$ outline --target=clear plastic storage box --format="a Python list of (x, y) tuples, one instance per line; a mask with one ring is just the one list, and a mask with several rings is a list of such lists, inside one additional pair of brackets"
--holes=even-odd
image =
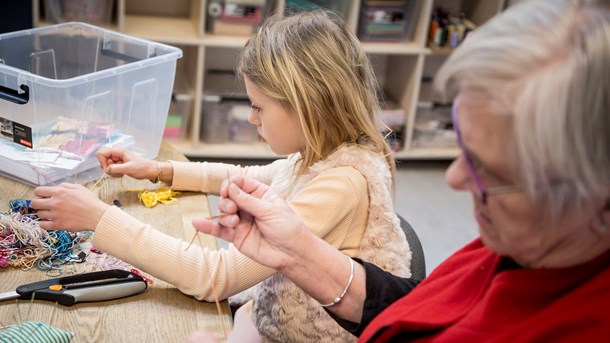
[(148, 158), (153, 158), (158, 154), (169, 107), (177, 60), (183, 53), (177, 48), (128, 36), (83, 23), (65, 23), (0, 35), (0, 172), (30, 184), (41, 185), (56, 184), (63, 181), (84, 183), (99, 177), (101, 172), (94, 152), (104, 147), (121, 146)]

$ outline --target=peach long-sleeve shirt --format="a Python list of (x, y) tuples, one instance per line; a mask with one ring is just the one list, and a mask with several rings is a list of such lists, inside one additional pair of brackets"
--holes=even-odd
[[(110, 207), (103, 216), (95, 231), (93, 243), (96, 248), (109, 253), (126, 262), (175, 286), (184, 293), (191, 295), (200, 300), (213, 301), (214, 297), (209, 279), (212, 275), (215, 290), (219, 299), (223, 299), (247, 289), (274, 274), (274, 270), (256, 263), (242, 254), (234, 247), (217, 251), (193, 245), (187, 250), (188, 242), (163, 233), (138, 220), (116, 207)], [(298, 192), (291, 197), (289, 204), (306, 225), (317, 235), (349, 256), (354, 256), (358, 251), (367, 221), (369, 202), (366, 178), (353, 167), (336, 167), (324, 171), (312, 179)], [(285, 158), (264, 166), (242, 167), (228, 164), (214, 163), (172, 162), (174, 169), (172, 189), (218, 194), (222, 181), (229, 175), (245, 175), (269, 184), (276, 178), (293, 172), (293, 167)]]

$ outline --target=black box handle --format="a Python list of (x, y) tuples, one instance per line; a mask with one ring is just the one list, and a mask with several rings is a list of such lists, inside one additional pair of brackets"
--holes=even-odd
[(23, 83), (19, 88), (24, 92), (19, 93), (19, 91), (0, 85), (0, 98), (18, 104), (22, 105), (28, 103), (30, 98), (29, 91), (29, 87)]

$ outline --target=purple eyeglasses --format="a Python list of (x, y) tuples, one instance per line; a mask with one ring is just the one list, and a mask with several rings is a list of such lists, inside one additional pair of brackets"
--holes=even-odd
[(458, 101), (455, 100), (452, 106), (451, 117), (454, 130), (456, 134), (457, 142), (460, 149), (470, 176), (477, 188), (476, 196), (483, 204), (487, 204), (488, 197), (492, 195), (521, 192), (521, 188), (518, 186), (509, 185), (505, 186), (501, 186), (487, 187), (477, 172), (473, 162), (467, 151), (462, 138), (457, 118), (457, 113)]

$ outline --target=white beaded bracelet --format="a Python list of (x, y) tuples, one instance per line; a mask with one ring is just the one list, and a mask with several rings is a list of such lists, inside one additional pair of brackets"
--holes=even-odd
[(321, 304), (322, 307), (328, 307), (339, 304), (340, 303), (347, 292), (352, 282), (354, 275), (354, 263), (353, 259), (349, 258), (351, 267), (349, 280), (345, 288), (341, 294), (337, 297), (335, 297), (331, 303), (327, 304)]

